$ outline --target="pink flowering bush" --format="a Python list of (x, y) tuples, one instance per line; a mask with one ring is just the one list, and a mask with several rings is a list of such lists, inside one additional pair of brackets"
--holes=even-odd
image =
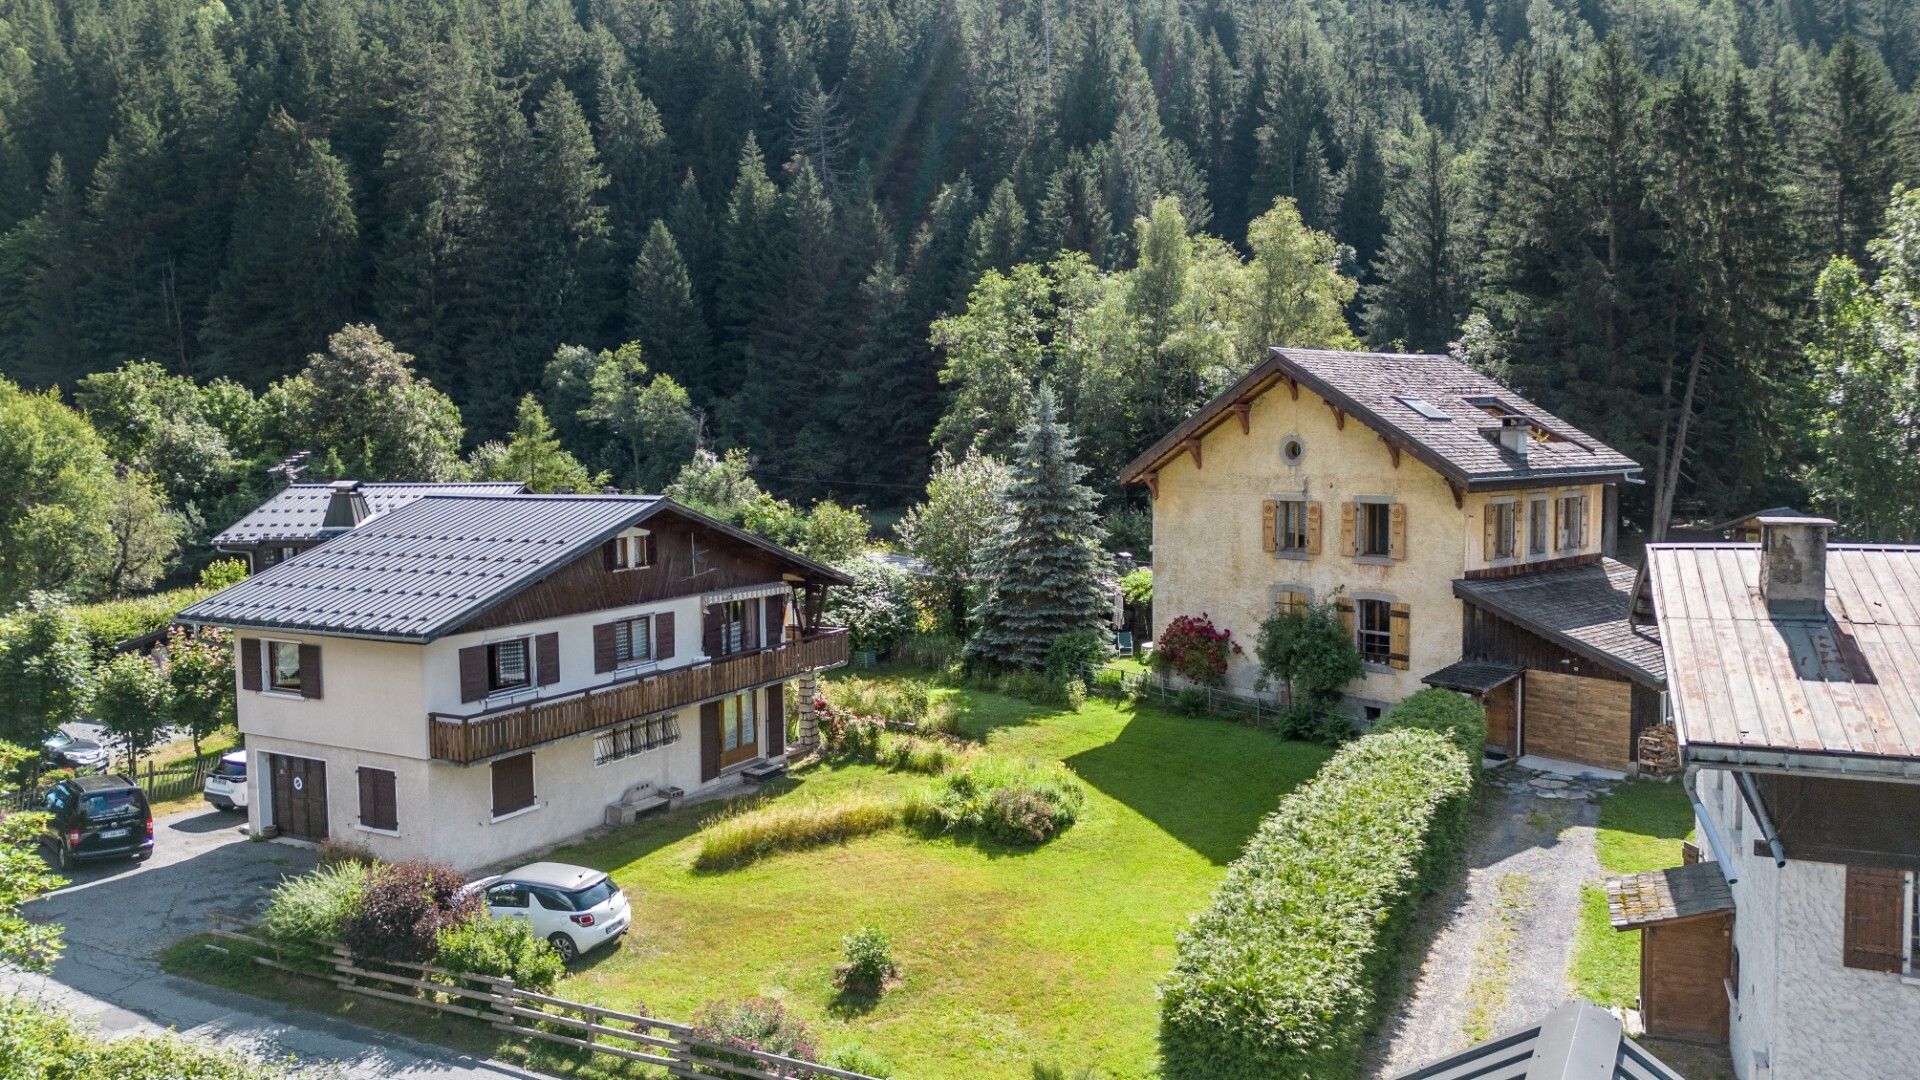
[(1218, 686), (1224, 682), (1230, 657), (1243, 653), (1243, 649), (1231, 640), (1231, 631), (1215, 627), (1206, 613), (1196, 616), (1179, 616), (1172, 620), (1159, 634), (1150, 657), (1152, 667), (1163, 674), (1171, 672), (1199, 685)]
[[(811, 1061), (818, 1058), (817, 1044), (804, 1021), (789, 1014), (781, 1002), (770, 998), (756, 997), (734, 1002), (711, 1002), (697, 1014), (691, 1025), (696, 1036), (702, 1040), (729, 1047), (738, 1052), (712, 1051), (705, 1055), (723, 1063), (772, 1072), (772, 1063), (763, 1055), (770, 1054)], [(712, 1075), (733, 1075), (712, 1069), (703, 1069)]]

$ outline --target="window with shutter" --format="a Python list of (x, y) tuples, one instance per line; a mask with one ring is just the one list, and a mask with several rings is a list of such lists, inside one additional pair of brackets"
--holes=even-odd
[(1284, 555), (1301, 556), (1309, 553), (1310, 535), (1308, 524), (1308, 504), (1304, 499), (1284, 498), (1267, 501), (1267, 524), (1271, 531), (1267, 550)]
[(495, 819), (532, 807), (535, 803), (533, 753), (524, 753), (494, 761), (491, 766), (492, 792), (492, 814)]
[(1395, 602), (1390, 605), (1390, 650), (1388, 658), (1389, 665), (1398, 670), (1406, 670), (1409, 666), (1410, 634), (1410, 610), (1408, 604)]
[[(1356, 555), (1387, 558), (1396, 557), (1393, 542), (1394, 531), (1392, 525), (1395, 505), (1383, 502), (1361, 502), (1356, 504), (1356, 518), (1358, 533)], [(1404, 519), (1401, 520), (1402, 548), (1404, 547)]]
[(618, 621), (612, 624), (614, 657), (616, 665), (636, 664), (650, 662), (654, 659), (652, 618), (645, 616)]
[(1544, 496), (1535, 496), (1528, 501), (1528, 554), (1533, 557), (1546, 555), (1549, 549), (1550, 539), (1548, 519), (1549, 515), (1548, 499)]
[(1354, 602), (1355, 621), (1357, 628), (1356, 644), (1364, 662), (1386, 666), (1392, 662), (1392, 618), (1390, 601), (1362, 598)]
[(487, 644), (489, 693), (508, 692), (525, 688), (532, 684), (532, 669), (528, 638), (517, 638)]
[(360, 810), (360, 824), (366, 828), (388, 831), (398, 831), (397, 807), (397, 790), (395, 773), (389, 770), (361, 767), (358, 770)]
[(1906, 875), (1903, 871), (1850, 865), (1846, 869), (1844, 906), (1843, 963), (1845, 967), (1881, 972), (1896, 973), (1902, 971), (1906, 920)]
[(1262, 546), (1264, 551), (1273, 552), (1277, 550), (1277, 503), (1273, 500), (1265, 500), (1262, 505)]

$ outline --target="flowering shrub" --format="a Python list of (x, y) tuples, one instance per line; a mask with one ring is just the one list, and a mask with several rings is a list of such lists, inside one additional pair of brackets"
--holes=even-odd
[(479, 894), (463, 891), (465, 878), (449, 867), (420, 860), (378, 865), (366, 878), (358, 908), (346, 913), (340, 927), (341, 940), (355, 957), (421, 962), (434, 957), (440, 930), (471, 920), (480, 914)]
[[(738, 1052), (713, 1051), (710, 1055), (716, 1061), (770, 1072), (771, 1064), (761, 1055), (770, 1054), (812, 1061), (817, 1055), (816, 1044), (806, 1023), (788, 1014), (783, 1004), (775, 999), (757, 997), (735, 1002), (709, 1002), (696, 1016), (691, 1025), (698, 1038), (732, 1048)], [(733, 1075), (715, 1070), (702, 1070), (715, 1075)]]
[(814, 703), (823, 754), (833, 757), (849, 757), (862, 760), (873, 760), (879, 752), (880, 735), (884, 730), (884, 722), (876, 718), (859, 716), (850, 711), (837, 708), (825, 698), (816, 696)]
[(1179, 616), (1172, 620), (1159, 634), (1149, 659), (1156, 672), (1171, 672), (1199, 685), (1218, 686), (1224, 682), (1230, 656), (1242, 654), (1244, 650), (1231, 640), (1231, 632), (1214, 626), (1206, 613), (1196, 616)]

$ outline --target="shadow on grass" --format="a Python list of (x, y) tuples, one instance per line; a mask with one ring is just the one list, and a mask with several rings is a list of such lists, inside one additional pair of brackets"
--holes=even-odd
[(1215, 719), (1186, 717), (1153, 706), (1137, 706), (1116, 739), (1067, 758), (1065, 764), (1089, 784), (1149, 819), (1170, 836), (1220, 866), (1235, 859), (1260, 821), (1275, 809), (1281, 797), (1315, 773), (1332, 752), (1312, 744), (1282, 740), (1270, 732)]
[(843, 1022), (861, 1018), (871, 1013), (881, 1001), (882, 992), (872, 987), (851, 985), (840, 987), (827, 1005), (826, 1012), (832, 1018)]

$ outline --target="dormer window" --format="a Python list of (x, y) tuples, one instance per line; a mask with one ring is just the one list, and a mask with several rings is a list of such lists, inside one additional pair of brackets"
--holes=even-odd
[(647, 530), (629, 529), (606, 543), (605, 560), (608, 569), (616, 571), (642, 569), (652, 566), (654, 550), (652, 535)]

